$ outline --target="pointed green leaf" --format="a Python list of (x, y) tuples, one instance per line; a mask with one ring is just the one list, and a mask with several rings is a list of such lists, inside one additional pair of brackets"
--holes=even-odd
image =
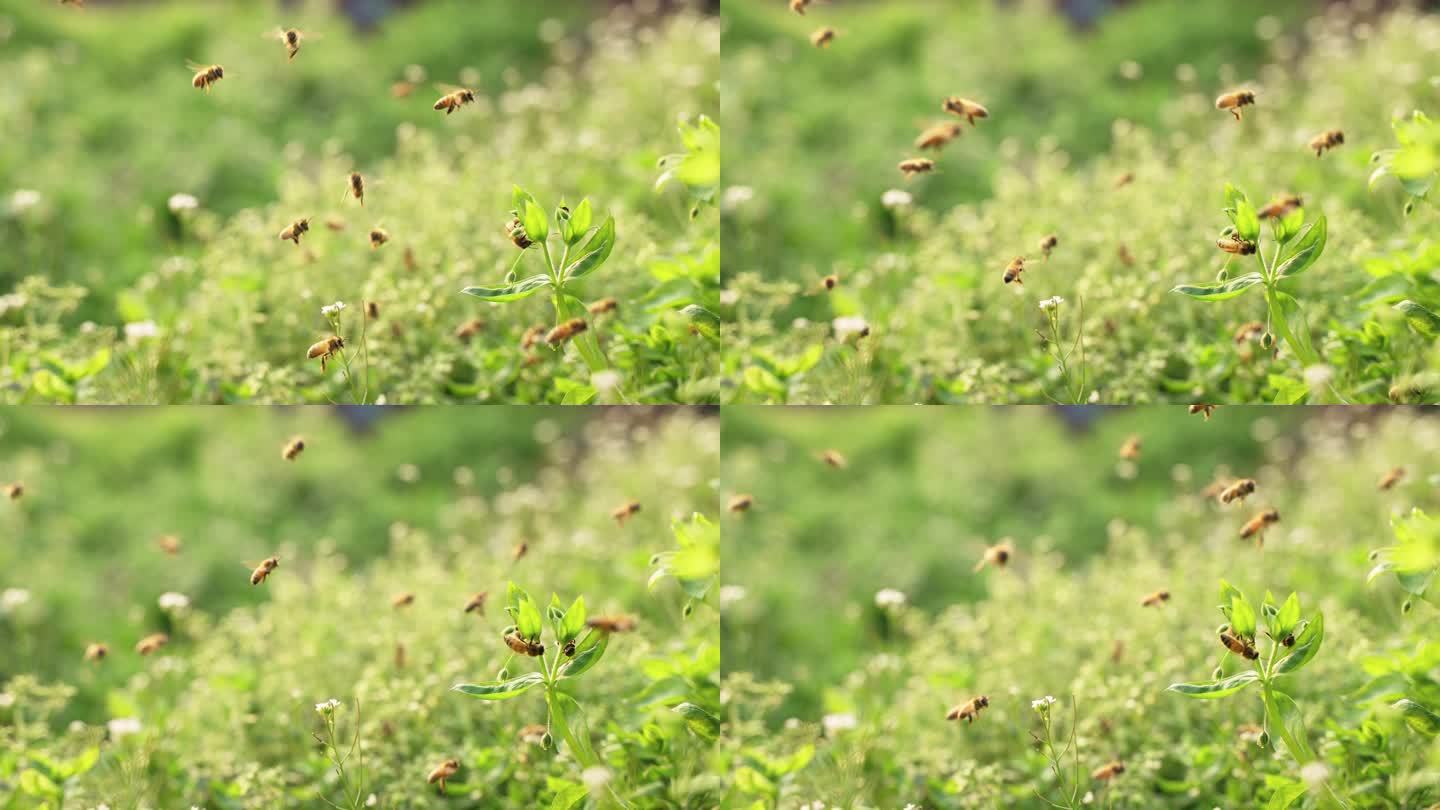
[(687, 726), (692, 733), (708, 741), (713, 741), (718, 738), (720, 723), (719, 718), (699, 706), (686, 702), (673, 707), (672, 711), (680, 715), (685, 719)]
[(1236, 202), (1233, 220), (1237, 234), (1242, 238), (1248, 241), (1255, 241), (1260, 233), (1260, 223), (1258, 215), (1252, 204), (1243, 197)]
[(1232, 631), (1236, 634), (1252, 640), (1255, 636), (1257, 625), (1255, 610), (1243, 595), (1236, 595), (1232, 600), (1230, 616)]
[(595, 666), (603, 656), (608, 646), (611, 634), (591, 632), (580, 645), (574, 658), (564, 664), (561, 670), (562, 677), (569, 678), (577, 677)]
[(1411, 329), (1428, 338), (1433, 338), (1440, 334), (1440, 316), (1414, 301), (1406, 299), (1396, 304), (1394, 308), (1402, 313)]
[(1278, 277), (1285, 278), (1296, 276), (1308, 270), (1322, 255), (1327, 241), (1327, 221), (1322, 213), (1315, 221), (1305, 228), (1293, 244), (1291, 253), (1277, 268)]
[(504, 681), (489, 682), (478, 684), (457, 684), (452, 687), (452, 691), (458, 691), (485, 700), (503, 700), (517, 696), (539, 684), (543, 683), (543, 676), (537, 672), (532, 672)]
[(589, 229), (593, 217), (592, 206), (587, 197), (572, 211), (570, 219), (566, 225), (563, 236), (567, 244), (573, 245), (582, 239)]
[(527, 237), (534, 242), (543, 243), (549, 234), (549, 220), (544, 211), (532, 198), (526, 201), (521, 220)]
[(1280, 661), (1275, 670), (1276, 674), (1287, 674), (1298, 670), (1314, 658), (1320, 647), (1324, 637), (1323, 615), (1317, 611), (1314, 617), (1297, 637), (1296, 642), (1289, 655)]
[(578, 637), (585, 627), (586, 617), (586, 607), (582, 596), (576, 597), (569, 609), (565, 611), (562, 631), (559, 635), (562, 643), (568, 642)]
[(616, 236), (613, 217), (607, 217), (605, 221), (581, 250), (581, 256), (565, 270), (564, 277), (570, 279), (583, 277), (594, 271), (607, 260), (613, 248)]
[(490, 302), (500, 303), (518, 300), (528, 297), (550, 285), (550, 277), (545, 274), (540, 274), (500, 287), (485, 287), (475, 286), (463, 288), (462, 293), (474, 296)]
[(1264, 281), (1258, 272), (1250, 272), (1227, 281), (1210, 284), (1188, 285), (1181, 285), (1173, 288), (1172, 292), (1183, 294), (1199, 300), (1214, 301), (1228, 300), (1241, 294), (1247, 289)]
[(1305, 794), (1306, 790), (1305, 782), (1291, 781), (1280, 787), (1276, 788), (1266, 806), (1264, 810), (1287, 810), (1294, 802)]
[(1300, 619), (1300, 607), (1297, 595), (1293, 591), (1279, 609), (1274, 622), (1275, 634), (1281, 638), (1293, 631)]
[(1214, 699), (1224, 697), (1239, 692), (1250, 684), (1258, 680), (1258, 674), (1253, 670), (1247, 670), (1222, 680), (1203, 683), (1178, 683), (1170, 685), (1167, 690), (1176, 692), (1191, 697), (1199, 699)]
[(543, 623), (539, 609), (528, 595), (520, 601), (516, 618), (517, 632), (523, 637), (529, 640), (539, 640), (543, 627)]
[(1403, 699), (1391, 705), (1392, 707), (1400, 710), (1408, 726), (1417, 733), (1432, 737), (1440, 733), (1440, 716), (1426, 707), (1410, 699)]

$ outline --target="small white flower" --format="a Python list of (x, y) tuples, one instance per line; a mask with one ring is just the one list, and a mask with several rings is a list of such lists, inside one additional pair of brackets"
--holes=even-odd
[(608, 769), (602, 766), (591, 766), (583, 771), (581, 775), (582, 780), (588, 789), (593, 793), (595, 793), (602, 789), (611, 781), (612, 775)]
[(315, 710), (323, 716), (328, 716), (332, 714), (342, 705), (339, 700), (333, 698), (324, 702), (315, 704)]
[(12, 212), (18, 214), (36, 206), (41, 202), (42, 196), (39, 191), (24, 189), (14, 191), (10, 199), (9, 205)]
[(1057, 702), (1055, 697), (1049, 695), (1032, 701), (1032, 708), (1038, 712), (1046, 711), (1051, 706)]
[(1323, 785), (1328, 778), (1329, 772), (1327, 767), (1323, 762), (1316, 760), (1302, 767), (1300, 774), (1301, 778), (1312, 791), (1316, 790)]
[(189, 607), (190, 601), (186, 595), (176, 592), (166, 592), (160, 596), (158, 601), (160, 609), (168, 611), (182, 611)]
[(883, 207), (890, 209), (895, 209), (910, 206), (913, 202), (913, 195), (909, 192), (897, 189), (886, 190), (882, 195), (881, 202)]
[(739, 291), (733, 288), (722, 290), (720, 294), (720, 304), (727, 306), (732, 306), (739, 302), (740, 295)]
[(727, 187), (722, 196), (721, 206), (723, 210), (730, 211), (753, 200), (755, 193), (752, 187), (738, 185)]
[(848, 713), (826, 714), (822, 719), (822, 723), (826, 736), (834, 736), (841, 732), (855, 729), (858, 724), (857, 718), (852, 714)]
[(833, 319), (832, 324), (837, 339), (843, 341), (853, 335), (866, 335), (869, 331), (869, 325), (863, 317), (855, 316), (843, 316)]
[(140, 322), (128, 323), (124, 325), (124, 330), (126, 338), (131, 341), (136, 341), (148, 338), (153, 338), (158, 336), (159, 332), (158, 326), (152, 321), (142, 321)]
[(406, 463), (400, 465), (397, 469), (397, 476), (403, 483), (412, 484), (418, 482), (421, 476), (421, 472), (417, 465)]
[(0, 692), (0, 708), (6, 708), (12, 706), (15, 702), (15, 697), (13, 693), (5, 692)]
[(338, 300), (332, 304), (323, 306), (322, 305), (321, 311), (323, 316), (328, 317), (335, 315), (344, 310), (346, 306), (343, 302)]
[(1094, 796), (1093, 791), (1087, 791), (1082, 798), (1082, 804), (1092, 804), (1094, 800)]
[(907, 595), (903, 592), (896, 589), (888, 588), (879, 590), (875, 595), (875, 602), (876, 606), (882, 609), (896, 609), (903, 608), (907, 602)]
[(138, 718), (130, 717), (112, 719), (107, 724), (110, 735), (113, 739), (118, 739), (124, 736), (140, 732), (142, 727), (141, 723)]
[(366, 807), (375, 807), (378, 803), (378, 796), (373, 793), (368, 795), (366, 802)]
[(1056, 309), (1065, 301), (1061, 296), (1054, 296), (1039, 302), (1039, 307), (1043, 310), (1047, 311)]
[(618, 387), (621, 379), (620, 373), (609, 369), (593, 372), (591, 378), (591, 385), (595, 388), (597, 392), (604, 393), (612, 391)]
[(723, 585), (719, 591), (719, 597), (720, 605), (722, 609), (745, 598), (748, 592), (744, 586), (736, 585)]
[(1322, 364), (1317, 364), (1305, 368), (1303, 374), (1306, 384), (1311, 388), (1318, 388), (1327, 384), (1333, 377), (1334, 372), (1330, 366)]
[(168, 200), (168, 207), (171, 212), (176, 213), (187, 210), (195, 210), (199, 205), (199, 200), (194, 196), (187, 193), (175, 193)]
[(9, 588), (0, 594), (0, 612), (10, 612), (29, 602), (31, 598), (31, 594), (28, 590), (17, 588)]

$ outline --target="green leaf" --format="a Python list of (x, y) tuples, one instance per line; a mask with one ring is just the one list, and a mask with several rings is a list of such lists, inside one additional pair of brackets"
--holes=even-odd
[(480, 298), (487, 301), (498, 303), (519, 300), (527, 297), (543, 289), (551, 284), (550, 276), (544, 274), (539, 274), (502, 287), (484, 287), (474, 286), (463, 288), (462, 293)]
[(613, 248), (616, 236), (613, 217), (607, 216), (605, 221), (582, 249), (580, 258), (573, 262), (563, 273), (563, 277), (567, 279), (580, 278), (594, 271), (607, 260)]
[(1248, 639), (1254, 639), (1257, 625), (1255, 611), (1247, 599), (1241, 594), (1236, 594), (1231, 601), (1230, 619), (1233, 633)]
[(34, 392), (44, 398), (53, 402), (66, 403), (74, 403), (76, 396), (73, 387), (58, 375), (47, 369), (41, 369), (34, 374), (31, 379), (31, 387)]
[(556, 791), (549, 806), (549, 810), (569, 810), (587, 797), (588, 791), (584, 784), (568, 783), (562, 788)]
[(1250, 287), (1263, 282), (1262, 276), (1257, 272), (1250, 272), (1227, 281), (1210, 284), (1190, 285), (1181, 285), (1173, 288), (1172, 292), (1179, 293), (1199, 300), (1214, 301), (1228, 300), (1241, 294)]
[(73, 383), (95, 375), (101, 371), (109, 364), (111, 357), (110, 349), (101, 348), (84, 361), (67, 366), (66, 375)]
[(18, 781), (21, 791), (27, 795), (36, 796), (61, 796), (60, 788), (48, 777), (33, 768), (21, 771)]
[(1256, 210), (1248, 200), (1243, 197), (1236, 201), (1233, 221), (1238, 235), (1246, 241), (1255, 241), (1260, 233), (1260, 221)]
[(720, 723), (719, 718), (699, 706), (686, 702), (673, 707), (672, 711), (680, 715), (685, 719), (687, 726), (691, 733), (708, 741), (713, 741), (718, 738)]
[(586, 607), (582, 596), (578, 596), (567, 611), (565, 611), (563, 628), (560, 634), (560, 639), (562, 644), (570, 641), (578, 637), (585, 627), (586, 615)]
[(78, 755), (62, 764), (59, 770), (62, 777), (68, 779), (88, 772), (98, 761), (100, 752), (98, 747), (93, 746), (84, 750)]
[(549, 234), (549, 220), (544, 211), (535, 200), (531, 199), (526, 201), (521, 218), (522, 224), (529, 239), (537, 243), (543, 243)]
[(1290, 241), (1300, 230), (1305, 218), (1304, 208), (1296, 208), (1274, 221), (1277, 240), (1284, 244)]
[(1240, 201), (1246, 199), (1245, 195), (1233, 185), (1227, 182), (1224, 187), (1223, 196), (1223, 207), (1229, 210), (1235, 210)]
[(1309, 395), (1309, 385), (1302, 381), (1270, 373), (1267, 377), (1268, 384), (1276, 390), (1275, 404), (1292, 405), (1302, 401)]
[(1286, 278), (1296, 276), (1308, 270), (1323, 253), (1327, 240), (1327, 225), (1325, 216), (1322, 214), (1305, 229), (1295, 241), (1290, 254), (1279, 266), (1276, 271), (1279, 278)]
[(570, 219), (566, 224), (563, 236), (566, 243), (572, 245), (580, 241), (588, 231), (593, 218), (592, 205), (587, 197), (572, 211)]
[(1416, 332), (1428, 338), (1433, 338), (1440, 334), (1440, 317), (1425, 307), (1411, 300), (1407, 299), (1395, 304), (1394, 308), (1403, 314), (1409, 327)]
[(538, 204), (534, 197), (527, 191), (515, 184), (512, 189), (512, 208), (517, 216), (523, 215), (527, 208), (527, 204)]
[(1279, 787), (1272, 793), (1269, 801), (1266, 805), (1265, 810), (1285, 810), (1306, 792), (1306, 783), (1295, 781), (1288, 781), (1283, 786)]
[(1297, 595), (1293, 591), (1279, 609), (1273, 624), (1275, 636), (1283, 638), (1291, 632), (1299, 622), (1300, 616), (1300, 607)]
[(543, 676), (537, 672), (532, 672), (505, 681), (489, 682), (478, 684), (457, 684), (452, 687), (452, 691), (458, 691), (485, 700), (505, 700), (519, 695), (544, 682)]
[(574, 658), (565, 664), (561, 670), (562, 677), (567, 678), (577, 677), (595, 666), (603, 656), (608, 647), (611, 633), (591, 633), (580, 645)]
[(1253, 670), (1246, 670), (1223, 680), (1200, 683), (1178, 683), (1170, 685), (1167, 689), (1187, 696), (1199, 699), (1214, 699), (1228, 696), (1240, 691), (1258, 680), (1258, 674)]
[(1392, 708), (1399, 709), (1407, 724), (1414, 732), (1427, 736), (1433, 737), (1440, 733), (1440, 716), (1426, 707), (1414, 701), (1407, 698), (1392, 704)]
[(1314, 617), (1296, 639), (1295, 645), (1291, 650), (1290, 654), (1280, 661), (1275, 670), (1276, 674), (1287, 674), (1298, 670), (1314, 658), (1320, 647), (1324, 637), (1323, 615), (1318, 611)]
[(527, 595), (519, 602), (517, 614), (515, 618), (518, 633), (523, 637), (530, 640), (539, 640), (543, 627), (543, 622), (539, 609), (531, 598)]

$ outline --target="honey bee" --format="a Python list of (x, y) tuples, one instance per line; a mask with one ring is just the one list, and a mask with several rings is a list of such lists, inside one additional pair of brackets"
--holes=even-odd
[(583, 318), (573, 318), (558, 325), (549, 331), (545, 337), (546, 342), (553, 347), (558, 345), (587, 330), (588, 326)]
[(957, 96), (951, 96), (944, 100), (942, 107), (943, 111), (965, 118), (973, 126), (977, 118), (989, 118), (989, 112), (986, 107), (977, 102)]
[(1111, 656), (1111, 662), (1117, 664), (1121, 662), (1123, 658), (1125, 650), (1125, 643), (1123, 639), (1117, 639), (1112, 643)]
[(1239, 90), (1226, 93), (1218, 97), (1214, 103), (1217, 110), (1228, 110), (1238, 122), (1243, 118), (1240, 111), (1242, 107), (1255, 104), (1256, 98), (1254, 91), (1244, 90)]
[(475, 594), (464, 604), (464, 613), (476, 613), (483, 616), (486, 602), (488, 598), (488, 591), (482, 591)]
[(323, 372), (327, 367), (328, 359), (342, 350), (345, 345), (343, 338), (333, 335), (311, 345), (307, 351), (307, 359), (320, 358)]
[(410, 592), (401, 592), (393, 596), (391, 602), (393, 607), (397, 609), (407, 607), (413, 604), (416, 596)]
[(1008, 284), (1013, 282), (1023, 287), (1023, 282), (1021, 275), (1025, 269), (1025, 258), (1022, 256), (1018, 256), (1011, 260), (1005, 269), (1002, 276), (1004, 283)]
[(1121, 243), (1118, 248), (1117, 252), (1117, 256), (1122, 263), (1127, 267), (1135, 265), (1135, 260), (1128, 248), (1127, 244)]
[(369, 240), (372, 250), (377, 249), (389, 241), (390, 241), (390, 236), (387, 231), (377, 226), (371, 229), (369, 233)]
[(455, 330), (454, 337), (464, 343), (468, 343), (484, 329), (485, 323), (481, 318), (474, 318), (464, 323)]
[(1280, 521), (1279, 511), (1272, 508), (1258, 513), (1245, 523), (1240, 532), (1240, 537), (1245, 540), (1254, 537), (1258, 545), (1263, 545), (1263, 532), (1271, 525)]
[(446, 94), (436, 101), (433, 107), (434, 111), (445, 110), (447, 116), (465, 105), (475, 101), (475, 94), (471, 89), (457, 88)]
[(989, 564), (999, 568), (1004, 568), (1013, 556), (1015, 551), (1013, 541), (1006, 537), (1000, 543), (986, 548), (984, 553), (973, 569), (977, 573)]
[(1049, 234), (1041, 239), (1039, 246), (1044, 258), (1048, 260), (1052, 250), (1058, 245), (1058, 236), (1054, 234)]
[(606, 297), (589, 305), (588, 312), (593, 316), (609, 313), (616, 311), (618, 307), (618, 303), (615, 298)]
[(601, 615), (588, 618), (586, 622), (586, 627), (605, 633), (625, 633), (633, 631), (638, 623), (634, 617), (622, 615), (610, 616)]
[(331, 216), (326, 219), (325, 224), (328, 229), (334, 232), (339, 232), (344, 231), (347, 227), (346, 221), (337, 216)]
[(82, 660), (98, 662), (106, 658), (109, 653), (108, 645), (101, 643), (92, 643), (86, 646)]
[(814, 32), (810, 37), (810, 41), (814, 47), (823, 49), (829, 47), (836, 37), (838, 33), (832, 28), (824, 27)]
[(297, 436), (292, 439), (286, 444), (282, 450), (282, 459), (289, 461), (293, 461), (305, 450), (306, 444), (302, 437)]
[(517, 735), (522, 742), (533, 744), (540, 744), (549, 730), (544, 724), (528, 724), (520, 729)]
[(147, 656), (155, 652), (167, 644), (169, 639), (167, 634), (163, 633), (155, 633), (141, 639), (136, 645), (135, 649), (141, 656)]
[(849, 465), (846, 459), (838, 450), (830, 449), (824, 451), (820, 456), (821, 460), (830, 467), (838, 469), (844, 469)]
[(510, 632), (503, 637), (507, 645), (517, 653), (533, 657), (538, 657), (543, 655), (545, 651), (545, 646), (537, 641), (530, 641), (522, 637), (517, 632)]
[(1310, 140), (1309, 144), (1309, 148), (1315, 152), (1317, 158), (1321, 157), (1323, 152), (1344, 144), (1344, 135), (1342, 131), (1337, 129), (1333, 129), (1321, 133)]
[(1236, 237), (1231, 237), (1227, 236), (1217, 240), (1216, 244), (1218, 248), (1227, 253), (1239, 255), (1250, 255), (1255, 253), (1257, 248), (1256, 243)]
[(730, 512), (735, 513), (740, 513), (747, 512), (753, 505), (753, 496), (748, 494), (736, 494), (729, 499), (727, 507)]
[(522, 350), (528, 350), (534, 347), (540, 340), (546, 331), (544, 325), (532, 325), (522, 334), (521, 345)]
[(1201, 403), (1199, 404), (1193, 404), (1188, 407), (1188, 411), (1189, 415), (1203, 414), (1204, 420), (1208, 422), (1214, 411), (1218, 406), (1215, 404), (1207, 404)]
[(306, 33), (297, 29), (285, 28), (279, 28), (268, 34), (267, 38), (275, 39), (283, 43), (288, 52), (288, 59), (293, 60), (299, 51), (301, 41), (307, 37)]
[(946, 720), (958, 720), (963, 719), (972, 724), (982, 709), (987, 708), (989, 704), (988, 696), (980, 695), (954, 707), (946, 715)]
[(1169, 601), (1171, 595), (1168, 590), (1161, 589), (1148, 594), (1141, 599), (1141, 606), (1148, 607), (1160, 606)]
[(630, 517), (641, 511), (642, 506), (639, 501), (631, 500), (615, 508), (611, 513), (611, 517), (615, 519), (618, 525), (623, 526)]
[(72, 5), (78, 8), (84, 8), (84, 0), (60, 0), (60, 5)]
[(1390, 490), (1406, 476), (1406, 469), (1403, 467), (1395, 467), (1390, 470), (1382, 477), (1378, 483), (1377, 488), (1382, 491)]
[(309, 231), (309, 218), (302, 218), (293, 223), (280, 232), (279, 239), (283, 241), (293, 241), (296, 246), (299, 246), (302, 235)]
[(201, 89), (208, 93), (212, 85), (224, 78), (223, 66), (217, 65), (204, 66), (194, 63), (188, 63), (188, 67), (195, 72), (192, 81), (192, 86), (197, 89)]
[(391, 84), (391, 94), (393, 98), (401, 99), (406, 98), (413, 94), (416, 87), (414, 83), (404, 80), (399, 80)]
[(512, 550), (512, 561), (517, 562), (525, 556), (528, 552), (528, 543), (522, 541), (522, 542), (516, 544)]
[(1227, 505), (1234, 501), (1243, 502), (1246, 497), (1254, 493), (1257, 487), (1255, 480), (1246, 478), (1237, 480), (1231, 483), (1219, 493), (1218, 499), (1221, 504)]
[(446, 789), (446, 780), (454, 776), (458, 771), (460, 767), (459, 761), (455, 759), (447, 759), (435, 767), (429, 774), (427, 778), (427, 784), (438, 784), (439, 792), (444, 793)]
[(395, 669), (401, 669), (405, 668), (406, 658), (406, 651), (405, 646), (401, 643), (397, 642), (395, 647), (394, 660)]
[(1140, 436), (1136, 435), (1131, 435), (1124, 440), (1119, 450), (1119, 457), (1124, 460), (1135, 461), (1140, 458), (1142, 446), (1142, 441)]
[(1277, 197), (1268, 203), (1257, 212), (1258, 216), (1262, 219), (1280, 218), (1303, 206), (1303, 200), (1299, 195), (1287, 194)]
[(933, 171), (935, 164), (933, 160), (926, 158), (912, 158), (900, 161), (898, 168), (905, 176), (907, 180), (917, 175)]
[(1251, 321), (1240, 326), (1233, 335), (1234, 343), (1238, 345), (1243, 344), (1262, 334), (1265, 330), (1265, 326), (1262, 322), (1256, 321)]
[(364, 179), (360, 173), (352, 171), (349, 175), (347, 180), (347, 184), (344, 196), (348, 196), (357, 199), (362, 207), (364, 206)]
[(807, 8), (813, 0), (790, 0), (789, 6), (792, 11), (799, 15), (804, 16)]
[(506, 233), (508, 237), (517, 248), (524, 250), (532, 246), (534, 243), (528, 236), (520, 219), (516, 215), (506, 226)]
[(164, 553), (172, 556), (176, 555), (180, 552), (182, 543), (179, 537), (175, 535), (168, 534), (158, 537), (157, 544)]
[(259, 565), (255, 567), (250, 577), (250, 582), (252, 586), (262, 584), (268, 577), (278, 566), (278, 556), (273, 556), (261, 561)]
[(1117, 177), (1113, 187), (1116, 189), (1120, 189), (1132, 183), (1135, 177), (1134, 172), (1126, 171)]
[(1258, 658), (1259, 654), (1255, 647), (1247, 640), (1234, 634), (1228, 628), (1221, 632), (1219, 637), (1222, 645), (1232, 652), (1249, 660), (1254, 660)]
[(374, 301), (365, 302), (364, 310), (367, 318), (371, 320), (375, 320), (379, 318), (380, 314), (378, 303)]
[(24, 496), (25, 490), (25, 486), (23, 482), (19, 481), (15, 481), (4, 486), (4, 493), (7, 498), (11, 500), (17, 500)]
[(1099, 781), (1108, 781), (1119, 775), (1124, 773), (1126, 768), (1123, 762), (1119, 760), (1115, 760), (1096, 769), (1092, 773), (1092, 779)]
[(914, 143), (914, 148), (922, 150), (940, 150), (952, 140), (961, 136), (963, 132), (963, 126), (957, 122), (946, 122), (931, 126), (922, 131)]
[(405, 248), (402, 256), (404, 265), (407, 271), (412, 273), (417, 269), (418, 265), (416, 257), (412, 248), (408, 244)]
[(827, 291), (832, 291), (838, 285), (839, 281), (838, 274), (830, 274), (823, 278), (821, 282), (822, 287)]

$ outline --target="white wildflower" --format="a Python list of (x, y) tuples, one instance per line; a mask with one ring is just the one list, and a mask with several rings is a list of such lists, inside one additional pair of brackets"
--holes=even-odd
[(9, 588), (0, 594), (0, 612), (10, 612), (29, 602), (31, 598), (31, 594), (28, 590), (19, 588)]
[(124, 330), (127, 340), (136, 341), (144, 339), (157, 337), (159, 333), (158, 327), (154, 321), (142, 321), (138, 322), (128, 323), (124, 325)]
[(1048, 708), (1057, 702), (1056, 698), (1047, 694), (1045, 697), (1038, 699), (1032, 701), (1032, 708), (1038, 712), (1043, 712), (1048, 710)]
[(582, 780), (586, 786), (592, 793), (596, 793), (602, 789), (611, 781), (612, 775), (608, 769), (602, 766), (592, 766), (585, 769), (581, 775)]
[(1048, 311), (1056, 309), (1065, 301), (1061, 296), (1053, 296), (1053, 297), (1040, 301), (1038, 306), (1043, 310)]
[(826, 736), (834, 736), (841, 732), (855, 729), (858, 725), (857, 718), (852, 714), (848, 713), (826, 714), (822, 719), (822, 723)]
[(1082, 798), (1082, 804), (1092, 804), (1094, 801), (1094, 795), (1093, 791), (1087, 791)]
[(753, 200), (755, 195), (753, 188), (741, 185), (727, 187), (722, 195), (721, 208), (726, 211), (730, 211)]
[(1300, 777), (1313, 792), (1319, 789), (1329, 777), (1329, 770), (1323, 762), (1317, 760), (1309, 763), (1301, 768)]
[(619, 372), (609, 369), (593, 372), (591, 378), (591, 385), (595, 388), (597, 392), (604, 393), (612, 391), (618, 388), (621, 378)]
[(198, 208), (199, 202), (195, 196), (187, 193), (176, 193), (171, 196), (167, 202), (169, 210), (174, 213)]
[(881, 197), (881, 203), (883, 207), (890, 209), (896, 209), (910, 206), (913, 202), (913, 195), (909, 192), (897, 189), (892, 189), (884, 192)]
[(41, 202), (42, 196), (39, 191), (25, 189), (15, 190), (11, 196), (9, 204), (12, 213), (19, 214), (36, 206)]
[(885, 588), (876, 593), (874, 599), (877, 607), (882, 609), (896, 609), (903, 608), (907, 602), (907, 596), (904, 592), (891, 588)]
[(322, 305), (321, 311), (323, 316), (327, 317), (327, 318), (333, 315), (337, 315), (347, 307), (342, 301), (337, 301), (332, 304), (323, 306)]
[(837, 339), (843, 341), (853, 335), (866, 336), (869, 332), (869, 325), (863, 317), (855, 316), (842, 316), (834, 319), (832, 325)]
[(343, 704), (337, 699), (332, 698), (324, 702), (315, 704), (315, 709), (321, 716), (328, 716), (333, 714)]
[(108, 721), (107, 726), (110, 735), (112, 739), (118, 739), (124, 736), (140, 732), (142, 727), (141, 723), (138, 718), (130, 717), (116, 718)]
[(417, 465), (406, 463), (400, 465), (397, 469), (397, 477), (403, 482), (409, 484), (413, 484), (419, 481), (421, 476), (421, 472)]
[(1317, 364), (1305, 368), (1303, 374), (1306, 384), (1312, 389), (1322, 387), (1330, 382), (1334, 375), (1334, 371), (1330, 366), (1322, 364)]
[(719, 597), (720, 605), (722, 609), (744, 599), (748, 592), (744, 586), (736, 585), (723, 585), (719, 591)]
[(7, 708), (11, 706), (15, 703), (15, 696), (13, 693), (5, 692), (0, 692), (0, 708)]
[(166, 592), (160, 596), (158, 601), (160, 609), (168, 611), (182, 611), (189, 607), (190, 601), (186, 595), (176, 592)]

